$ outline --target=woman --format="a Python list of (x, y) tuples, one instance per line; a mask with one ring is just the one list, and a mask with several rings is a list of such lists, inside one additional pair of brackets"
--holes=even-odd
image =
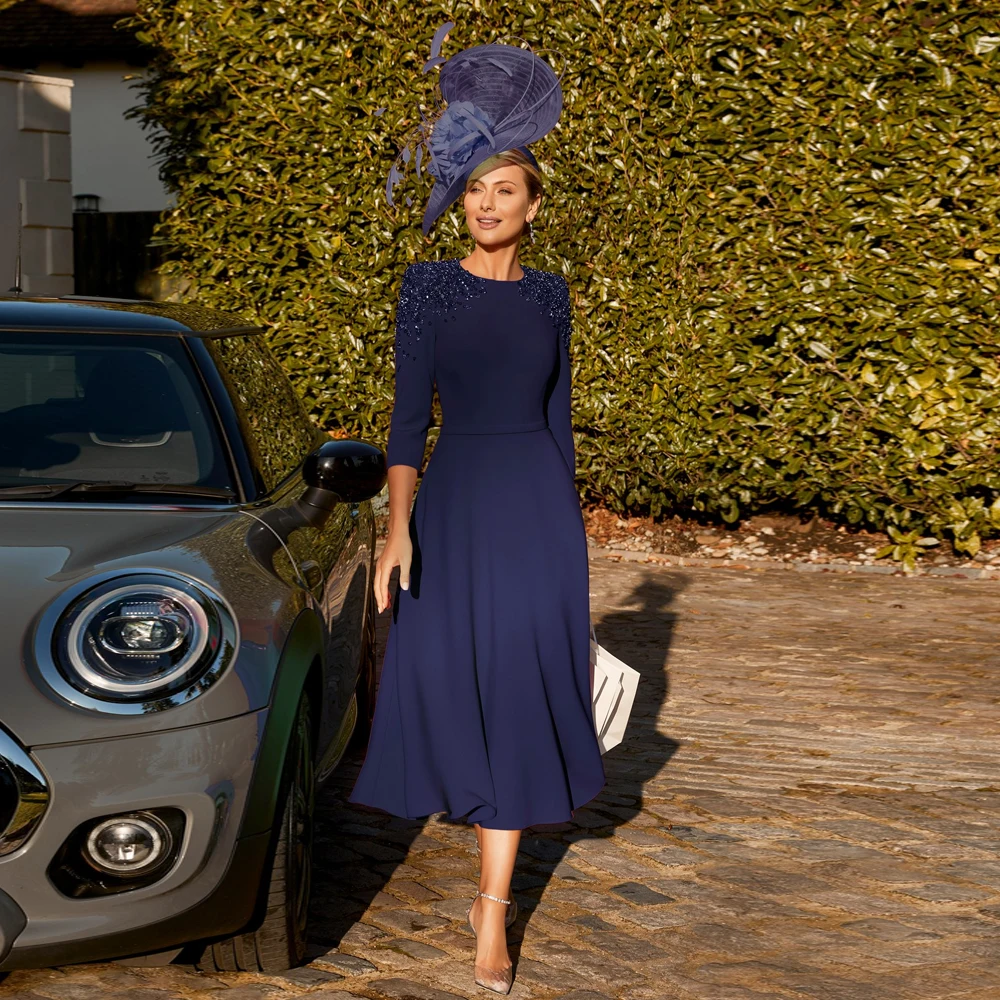
[[(589, 588), (586, 538), (574, 478), (574, 443), (570, 424), (569, 291), (564, 277), (520, 264), (519, 246), (539, 210), (543, 191), (536, 160), (524, 145), (491, 152), (497, 143), (467, 160), (457, 182), (475, 249), (467, 257), (423, 262), (407, 267), (396, 313), (395, 394), (387, 451), (390, 521), (388, 538), (376, 568), (374, 591), (379, 612), (389, 605), (389, 575), (399, 566), (399, 581), (368, 752), (350, 799), (414, 819), (441, 812), (474, 825), (481, 858), (480, 884), (467, 916), (477, 939), (475, 982), (495, 992), (508, 993), (514, 979), (504, 931), (517, 916), (510, 886), (521, 830), (535, 824), (564, 822), (604, 787), (604, 771), (593, 723), (589, 667)], [(443, 411), (442, 429), (411, 512), (410, 505), (424, 450), (435, 383)], [(501, 111), (476, 105), (477, 116), (495, 124)], [(430, 210), (432, 219), (449, 204), (445, 195)], [(521, 48), (511, 60), (538, 59)]]

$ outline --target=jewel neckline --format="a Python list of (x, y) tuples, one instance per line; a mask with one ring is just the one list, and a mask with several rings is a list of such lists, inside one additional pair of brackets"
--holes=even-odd
[(471, 277), (496, 284), (519, 284), (527, 279), (529, 270), (525, 265), (521, 264), (524, 273), (520, 279), (496, 279), (488, 278), (475, 274), (462, 266), (460, 258), (454, 258), (455, 264), (464, 272)]

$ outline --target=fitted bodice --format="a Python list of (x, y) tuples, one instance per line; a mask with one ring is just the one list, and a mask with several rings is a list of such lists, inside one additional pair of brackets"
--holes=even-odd
[(387, 459), (389, 464), (411, 464), (419, 469), (429, 422), (430, 404), (435, 383), (441, 400), (442, 433), (510, 433), (551, 428), (572, 470), (572, 435), (569, 422), (569, 357), (570, 322), (568, 285), (561, 275), (522, 266), (524, 274), (518, 281), (486, 279), (466, 271), (456, 258), (410, 265), (406, 270), (396, 316), (396, 388)]
[(527, 307), (518, 282), (488, 280), (482, 295), (470, 300), (459, 321), (439, 321), (435, 335), (434, 364), (445, 432), (460, 430), (466, 432), (523, 425), (545, 425), (547, 399), (557, 367), (556, 360), (557, 343), (549, 319), (536, 308)]

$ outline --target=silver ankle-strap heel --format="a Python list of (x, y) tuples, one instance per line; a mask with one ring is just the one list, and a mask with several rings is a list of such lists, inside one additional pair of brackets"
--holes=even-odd
[[(505, 917), (505, 928), (509, 928), (516, 920), (518, 909), (516, 899), (506, 900), (485, 893), (477, 892), (476, 896), (483, 896), (490, 899), (507, 904), (507, 911)], [(471, 913), (471, 903), (469, 910)]]
[[(476, 984), (495, 993), (508, 994), (512, 988), (513, 978), (513, 965), (503, 969), (495, 969), (475, 963), (474, 968), (474, 975)], [(490, 894), (477, 891), (476, 897), (481, 896), (507, 905), (508, 912), (505, 927), (512, 923), (511, 914), (516, 915), (516, 901), (504, 899)], [(478, 938), (478, 934), (471, 920), (471, 903), (467, 915), (468, 923), (473, 932), (474, 936)]]

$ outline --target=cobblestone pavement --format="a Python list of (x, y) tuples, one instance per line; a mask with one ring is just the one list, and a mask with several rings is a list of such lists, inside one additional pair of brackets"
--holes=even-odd
[[(522, 911), (509, 936), (517, 972), (512, 997), (573, 1000), (915, 1000), (1000, 998), (1000, 705), (997, 639), (1000, 623), (1000, 583), (985, 581), (652, 566), (592, 555), (592, 607), (599, 640), (644, 675), (628, 740), (606, 757), (607, 787), (569, 826), (538, 828), (524, 835), (514, 887)], [(0, 988), (0, 997), (161, 1000), (204, 996), (233, 1000), (293, 996), (429, 1000), (488, 996), (472, 984), (473, 940), (463, 921), (478, 875), (471, 828), (434, 820), (416, 825), (344, 804), (359, 762), (351, 759), (322, 795), (311, 963), (284, 976), (200, 975), (179, 967), (152, 969), (107, 965), (12, 973)], [(379, 623), (384, 645), (388, 614)]]

